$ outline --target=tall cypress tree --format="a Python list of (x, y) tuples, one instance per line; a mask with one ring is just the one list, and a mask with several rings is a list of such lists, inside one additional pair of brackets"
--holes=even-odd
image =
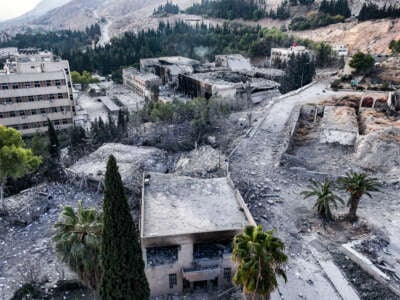
[(55, 129), (52, 123), (49, 119), (47, 119), (48, 127), (48, 136), (49, 138), (48, 151), (52, 159), (57, 160), (59, 160), (60, 155), (60, 151), (59, 146), (60, 148), (58, 137)]
[(150, 293), (147, 280), (144, 271), (144, 264), (137, 230), (131, 216), (115, 157), (111, 155), (108, 161), (105, 179), (105, 187), (103, 205), (103, 229), (101, 250), (100, 259), (101, 257), (102, 275), (100, 286), (100, 295), (103, 300), (144, 300), (149, 299)]

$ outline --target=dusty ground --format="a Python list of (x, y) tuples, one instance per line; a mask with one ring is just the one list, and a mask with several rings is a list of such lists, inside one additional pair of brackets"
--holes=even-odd
[[(373, 199), (363, 199), (360, 207), (359, 214), (364, 221), (354, 227), (343, 224), (336, 228), (325, 228), (315, 216), (312, 208), (313, 200), (305, 201), (299, 193), (307, 188), (309, 178), (322, 179), (326, 175), (334, 178), (348, 170), (350, 166), (345, 164), (341, 165), (329, 164), (329, 161), (340, 162), (340, 157), (347, 154), (348, 149), (332, 149), (336, 156), (330, 157), (331, 152), (326, 153), (326, 149), (314, 149), (314, 153), (301, 160), (314, 166), (315, 170), (304, 168), (292, 168), (285, 166), (280, 166), (280, 157), (285, 150), (285, 138), (288, 134), (287, 129), (291, 114), (296, 104), (315, 103), (333, 96), (333, 92), (328, 91), (322, 92), (327, 86), (327, 82), (323, 81), (317, 83), (305, 91), (284, 99), (276, 100), (274, 104), (265, 110), (265, 119), (261, 121), (258, 130), (248, 138), (243, 139), (237, 150), (230, 159), (230, 170), (234, 181), (241, 190), (248, 205), (257, 222), (261, 223), (265, 229), (275, 229), (277, 234), (285, 241), (290, 259), (288, 267), (288, 283), (281, 286), (280, 292), (284, 299), (340, 299), (338, 291), (327, 278), (318, 261), (320, 257), (331, 256), (332, 250), (338, 249), (339, 245), (362, 234), (377, 230), (384, 233), (393, 245), (399, 245), (398, 236), (400, 220), (400, 216), (393, 208), (399, 204), (399, 199), (395, 196), (399, 188), (395, 185), (386, 186), (384, 194), (374, 195)], [(336, 213), (345, 214), (346, 207)], [(386, 294), (382, 294), (380, 299), (387, 298)], [(275, 299), (279, 299), (278, 294), (274, 294)], [(358, 290), (359, 294), (364, 291)]]
[(392, 19), (385, 19), (383, 20), (369, 21), (358, 23), (357, 21), (335, 24), (313, 30), (295, 32), (291, 32), (293, 35), (304, 38), (308, 38), (314, 41), (323, 41), (332, 44), (343, 44), (349, 47), (351, 54), (360, 51), (379, 54), (380, 53), (390, 53), (388, 47), (391, 40), (396, 40), (400, 39), (400, 19), (390, 20)]

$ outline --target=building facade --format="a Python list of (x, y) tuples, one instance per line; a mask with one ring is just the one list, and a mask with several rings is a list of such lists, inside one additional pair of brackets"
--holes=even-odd
[(72, 91), (72, 84), (69, 65), (68, 61), (57, 59), (51, 52), (30, 49), (26, 52), (22, 51), (12, 57), (4, 64), (4, 68), (0, 73), (0, 124), (17, 129), (24, 135), (47, 131), (47, 119), (51, 120), (57, 130), (65, 129), (73, 125), (74, 107), (74, 99)]
[(240, 194), (234, 187), (229, 178), (199, 179), (189, 177), (155, 173), (147, 173), (144, 177), (144, 182), (141, 207), (141, 218), (140, 225), (142, 249), (146, 275), (149, 283), (152, 296), (171, 295), (178, 295), (195, 290), (214, 291), (222, 291), (231, 287), (235, 267), (232, 261), (232, 238), (247, 225), (256, 225)]
[(130, 67), (132, 68), (127, 68), (122, 70), (123, 80), (123, 85), (129, 89), (133, 90), (137, 94), (143, 97), (149, 97), (151, 93), (151, 89), (154, 87), (158, 89), (162, 82), (160, 77), (154, 74), (150, 73), (140, 73), (137, 69)]
[(273, 66), (279, 65), (279, 64), (288, 62), (288, 61), (292, 55), (298, 56), (297, 55), (307, 54), (311, 55), (311, 52), (307, 48), (303, 46), (294, 45), (288, 48), (272, 48), (271, 50), (270, 65)]

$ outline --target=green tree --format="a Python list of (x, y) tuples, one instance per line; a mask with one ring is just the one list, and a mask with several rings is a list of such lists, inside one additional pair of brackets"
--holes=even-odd
[(356, 73), (368, 74), (372, 69), (374, 66), (375, 61), (373, 57), (369, 54), (365, 54), (361, 52), (357, 52), (359, 53), (354, 54), (349, 64), (350, 66), (356, 70)]
[(361, 199), (364, 194), (371, 198), (372, 198), (371, 192), (378, 192), (381, 185), (375, 178), (371, 178), (365, 173), (348, 172), (345, 177), (338, 179), (339, 186), (350, 194), (347, 204), (349, 208), (348, 219), (353, 222), (357, 220), (357, 215), (356, 215), (359, 203)]
[[(233, 280), (235, 284), (243, 288), (244, 297), (251, 295), (261, 297), (265, 299), (269, 299), (271, 294), (278, 286), (277, 276), (282, 276), (286, 282), (287, 280), (283, 267), (288, 259), (284, 251), (284, 243), (278, 238), (274, 236), (272, 231), (263, 231), (261, 225), (256, 226), (247, 226), (243, 232), (234, 237), (232, 258), (238, 265)], [(253, 297), (249, 299), (255, 299)]]
[(105, 177), (105, 187), (103, 205), (103, 228), (101, 250), (101, 257), (102, 275), (100, 287), (100, 294), (103, 300), (130, 300), (144, 300), (149, 299), (150, 292), (144, 270), (144, 264), (137, 230), (132, 218), (125, 194), (124, 189), (117, 165), (115, 157), (111, 155), (107, 164), (107, 169)]
[(296, 55), (292, 54), (287, 63), (285, 74), (282, 79), (280, 89), (281, 93), (286, 93), (293, 90), (297, 89), (311, 82), (315, 74), (315, 65), (314, 61), (311, 56), (305, 53), (304, 54)]
[(31, 149), (25, 148), (25, 143), (24, 143), (20, 132), (12, 128), (8, 128), (0, 124), (0, 202), (1, 202), (3, 211), (5, 211), (4, 194), (4, 190), (7, 179), (10, 178), (17, 179), (34, 170), (41, 164), (41, 157), (34, 155)]
[(102, 225), (101, 215), (94, 208), (83, 208), (81, 200), (78, 205), (76, 212), (72, 207), (68, 206), (64, 207), (60, 219), (55, 225), (55, 233), (53, 237), (53, 241), (56, 252), (63, 262), (67, 264), (79, 277), (84, 283), (92, 289), (97, 290), (101, 275), (100, 260), (100, 252)]
[(87, 138), (85, 130), (80, 126), (74, 126), (70, 131), (69, 136), (70, 142), (70, 146), (69, 151), (70, 155), (80, 154), (83, 152), (84, 148), (87, 143)]
[(334, 220), (331, 210), (331, 205), (337, 208), (337, 201), (343, 204), (343, 200), (334, 193), (331, 189), (331, 182), (327, 179), (322, 183), (316, 181), (311, 179), (310, 182), (309, 190), (301, 192), (305, 199), (312, 197), (316, 197), (316, 201), (313, 208), (316, 208), (319, 215), (323, 220), (329, 221)]
[(72, 71), (71, 74), (71, 78), (73, 83), (81, 84), (85, 86), (86, 86), (91, 83), (97, 83), (100, 81), (96, 78), (92, 77), (92, 76), (89, 72), (84, 70), (81, 75), (80, 73), (76, 71)]

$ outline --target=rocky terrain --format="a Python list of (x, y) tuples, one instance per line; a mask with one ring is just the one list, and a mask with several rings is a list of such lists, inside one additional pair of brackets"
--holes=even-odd
[(315, 41), (322, 41), (334, 44), (343, 44), (347, 46), (352, 53), (359, 51), (375, 53), (389, 53), (388, 47), (391, 40), (396, 40), (400, 39), (400, 19), (392, 20), (385, 19), (383, 20), (369, 21), (363, 22), (351, 21), (353, 22), (335, 24), (313, 30), (302, 31), (298, 32), (291, 32), (296, 36), (304, 38), (308, 38)]

